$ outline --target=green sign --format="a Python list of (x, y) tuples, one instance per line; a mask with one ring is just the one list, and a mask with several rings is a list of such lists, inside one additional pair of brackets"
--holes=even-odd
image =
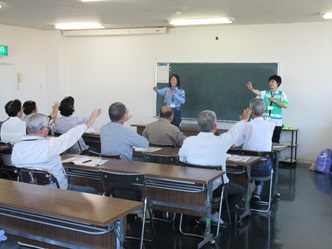
[(0, 45), (0, 56), (8, 56), (8, 46)]

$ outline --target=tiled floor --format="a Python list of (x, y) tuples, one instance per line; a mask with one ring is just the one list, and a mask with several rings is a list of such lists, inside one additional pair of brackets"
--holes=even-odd
[[(298, 165), (296, 172), (296, 177), (295, 184), (290, 183), (289, 170), (280, 170), (279, 177), (279, 190), (281, 197), (279, 201), (275, 202), (271, 210), (268, 215), (253, 214), (249, 217), (243, 220), (243, 224), (239, 226), (233, 225), (226, 229), (221, 229), (221, 233), (216, 240), (215, 245), (206, 245), (204, 249), (214, 248), (231, 249), (307, 249), (312, 248), (319, 249), (332, 248), (332, 175), (325, 175), (309, 171), (307, 165)], [(151, 243), (144, 243), (146, 249), (189, 249), (196, 248), (201, 239), (184, 236), (179, 234), (178, 226), (178, 219), (172, 227), (172, 225), (160, 222), (155, 223), (155, 227), (157, 235), (155, 242)], [(196, 225), (195, 221), (186, 219), (185, 225), (187, 230), (193, 232), (202, 232), (202, 226)], [(125, 248), (132, 249), (139, 248), (139, 242), (128, 242)]]
[[(243, 224), (239, 226), (232, 225), (229, 229), (221, 229), (221, 233), (214, 245), (207, 245), (203, 248), (244, 249), (263, 249), (332, 248), (332, 176), (319, 174), (309, 171), (307, 165), (299, 165), (296, 171), (296, 177), (295, 184), (290, 184), (289, 170), (281, 169), (279, 175), (279, 190), (281, 197), (279, 201), (275, 203), (268, 215), (263, 215), (254, 213), (250, 217), (243, 220)], [(174, 229), (170, 224), (160, 223), (155, 223), (155, 227), (157, 234), (157, 240), (153, 243), (145, 243), (145, 249), (189, 249), (196, 248), (200, 240), (198, 239), (179, 235), (177, 226), (178, 222), (176, 222)], [(187, 228), (189, 231), (202, 232), (202, 227), (197, 224), (192, 220), (187, 223)], [(128, 244), (127, 248), (133, 249), (139, 248), (137, 242)]]

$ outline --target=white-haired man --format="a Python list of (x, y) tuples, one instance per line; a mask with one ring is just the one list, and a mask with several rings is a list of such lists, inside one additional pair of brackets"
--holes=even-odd
[[(265, 119), (264, 115), (266, 108), (264, 100), (259, 98), (255, 98), (250, 101), (250, 108), (252, 112), (251, 114), (253, 119), (245, 125), (245, 131), (242, 135), (238, 137), (234, 144), (236, 146), (242, 146), (242, 149), (246, 150), (261, 151), (271, 151), (272, 145), (272, 138), (275, 126), (275, 123), (271, 121)], [(251, 175), (259, 177), (267, 176), (271, 175), (272, 163), (271, 159), (266, 159), (252, 165), (251, 168)], [(252, 194), (251, 201), (260, 201), (260, 197), (264, 181), (255, 181), (255, 189)]]
[(98, 193), (94, 188), (86, 186), (78, 186), (69, 184), (61, 160), (60, 154), (72, 146), (94, 122), (96, 118), (100, 115), (101, 111), (100, 109), (95, 109), (91, 114), (88, 120), (85, 124), (78, 125), (67, 132), (58, 137), (47, 137), (49, 130), (48, 126), (49, 122), (49, 118), (45, 115), (37, 113), (29, 115), (26, 120), (26, 126), (28, 134), (14, 145), (12, 155), (12, 162), (16, 167), (33, 168), (39, 168), (49, 170), (57, 179), (61, 189), (73, 190), (74, 191), (92, 193)]
[[(244, 126), (248, 120), (251, 112), (250, 109), (245, 109), (240, 118), (241, 121), (237, 123), (227, 132), (219, 136), (214, 136), (217, 129), (217, 117), (215, 112), (208, 110), (202, 111), (197, 118), (198, 126), (200, 133), (196, 136), (191, 136), (185, 139), (183, 144), (179, 152), (180, 161), (206, 166), (222, 166), (222, 168), (226, 173), (226, 160), (227, 152), (234, 143), (238, 136), (240, 136), (244, 130)], [(232, 183), (230, 184), (229, 180), (226, 174), (224, 174), (223, 179), (225, 184), (229, 202), (231, 207), (233, 207), (240, 202), (244, 194), (244, 188), (238, 184)], [(213, 182), (213, 197), (219, 197), (222, 189), (221, 183), (222, 183), (220, 178)], [(211, 218), (212, 222), (218, 223), (218, 213), (214, 212)], [(224, 221), (220, 221), (221, 225)]]

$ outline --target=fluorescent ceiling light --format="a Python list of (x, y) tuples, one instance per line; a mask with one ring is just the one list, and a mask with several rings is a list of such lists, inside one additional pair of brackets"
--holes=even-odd
[(332, 12), (328, 12), (330, 13), (325, 13), (321, 16), (325, 19), (332, 19)]
[(219, 24), (223, 24), (232, 23), (234, 20), (234, 18), (230, 18), (228, 17), (226, 18), (206, 18), (188, 19), (183, 19), (171, 20), (170, 23), (172, 25), (176, 25), (174, 26), (181, 25), (200, 25)]
[(165, 27), (161, 27), (163, 28), (146, 28), (126, 29), (110, 29), (90, 30), (78, 30), (75, 31), (73, 30), (62, 31), (63, 36), (99, 36), (120, 35), (134, 35), (155, 34), (163, 34), (167, 33), (167, 28)]
[(89, 22), (83, 22), (81, 23), (60, 23), (55, 25), (56, 30), (57, 29), (64, 30), (73, 30), (90, 29), (100, 29), (105, 28), (105, 26), (99, 23)]

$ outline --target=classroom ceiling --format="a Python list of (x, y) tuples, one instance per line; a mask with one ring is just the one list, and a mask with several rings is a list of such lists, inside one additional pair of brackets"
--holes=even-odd
[(99, 22), (105, 24), (107, 28), (120, 28), (161, 27), (170, 26), (168, 20), (175, 18), (179, 19), (184, 18), (225, 17), (232, 17), (236, 19), (232, 25), (267, 24), (282, 23), (327, 22), (321, 18), (321, 13), (332, 11), (332, 0), (106, 0), (95, 2), (81, 2), (81, 0), (0, 0), (2, 7), (0, 10), (0, 24), (44, 30), (53, 30), (56, 23), (73, 22)]

